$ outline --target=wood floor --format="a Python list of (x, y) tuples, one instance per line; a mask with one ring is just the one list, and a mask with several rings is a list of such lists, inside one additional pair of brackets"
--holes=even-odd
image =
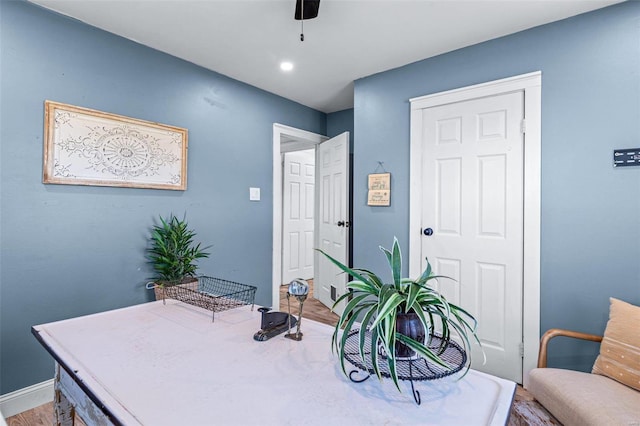
[[(307, 280), (310, 286), (309, 293), (310, 296), (304, 301), (303, 308), (302, 317), (317, 321), (326, 324), (333, 326), (337, 324), (339, 317), (319, 301), (313, 297), (313, 280)], [(279, 310), (283, 312), (288, 312), (287, 297), (286, 298), (288, 286), (282, 285), (280, 289), (280, 306)], [(299, 303), (295, 297), (291, 297), (289, 301), (291, 306), (291, 314), (297, 317), (299, 313)], [(303, 321), (300, 327), (303, 327)]]
[[(8, 426), (37, 426), (44, 425), (48, 426), (55, 425), (54, 420), (54, 415), (53, 402), (44, 404), (35, 408), (7, 418), (6, 421)], [(75, 420), (75, 426), (86, 426), (84, 422), (76, 415)]]
[[(515, 395), (508, 426), (552, 426), (561, 424), (534, 400), (533, 396), (519, 385)], [(48, 403), (8, 418), (7, 422), (8, 426), (29, 426), (52, 425), (54, 420), (52, 403)], [(333, 326), (337, 323), (338, 317), (319, 301), (312, 297), (308, 297), (303, 304), (303, 318), (310, 319)], [(288, 286), (282, 286), (280, 290), (280, 311), (284, 312), (288, 311), (286, 294)], [(292, 314), (298, 316), (299, 305), (298, 300), (292, 297), (290, 301)], [(76, 416), (76, 424), (84, 426), (82, 421)], [(304, 321), (302, 321), (300, 330), (304, 331)], [(309, 293), (313, 294), (312, 287)], [(314, 282), (310, 281), (311, 287)]]
[(539, 404), (529, 392), (518, 385), (516, 390), (508, 424), (508, 426), (561, 426), (561, 423), (543, 407)]

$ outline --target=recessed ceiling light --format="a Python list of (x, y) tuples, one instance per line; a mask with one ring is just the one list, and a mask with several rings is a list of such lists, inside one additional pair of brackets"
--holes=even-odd
[(285, 61), (286, 62), (281, 62), (280, 66), (281, 70), (286, 71), (290, 71), (294, 68), (293, 63)]

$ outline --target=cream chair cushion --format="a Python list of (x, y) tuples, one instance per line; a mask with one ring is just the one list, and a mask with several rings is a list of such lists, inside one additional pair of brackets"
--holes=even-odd
[(608, 321), (600, 348), (600, 352), (593, 367), (592, 373), (606, 376), (625, 385), (640, 391), (640, 308), (615, 298), (610, 298), (610, 313)]
[(538, 368), (530, 372), (528, 389), (541, 404), (555, 417), (566, 426), (640, 425), (640, 392), (639, 392), (601, 375), (554, 368)]

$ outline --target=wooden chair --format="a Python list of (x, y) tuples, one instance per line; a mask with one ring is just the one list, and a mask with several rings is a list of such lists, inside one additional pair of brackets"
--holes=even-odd
[(537, 367), (540, 368), (547, 368), (547, 347), (550, 340), (555, 337), (562, 336), (597, 342), (601, 342), (603, 338), (602, 336), (568, 330), (562, 329), (550, 329), (546, 332), (545, 332), (541, 339)]

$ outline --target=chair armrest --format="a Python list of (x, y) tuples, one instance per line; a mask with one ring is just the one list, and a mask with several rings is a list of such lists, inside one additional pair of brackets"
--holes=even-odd
[(601, 336), (568, 330), (560, 329), (550, 329), (545, 332), (541, 339), (537, 368), (547, 368), (547, 347), (550, 340), (557, 336), (562, 336), (597, 342), (601, 342), (603, 337)]

